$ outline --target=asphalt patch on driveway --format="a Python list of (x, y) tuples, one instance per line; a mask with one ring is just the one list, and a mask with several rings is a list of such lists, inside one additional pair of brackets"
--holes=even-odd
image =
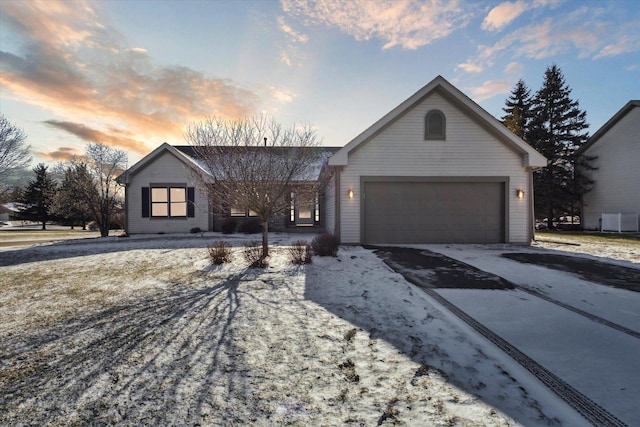
[(636, 292), (640, 292), (640, 269), (636, 269), (602, 262), (596, 260), (565, 255), (551, 254), (527, 253), (506, 253), (501, 256), (512, 260), (567, 272), (574, 274), (587, 281), (612, 287), (629, 290)]
[(484, 271), (441, 254), (422, 249), (395, 247), (365, 246), (365, 248), (370, 249), (395, 271), (401, 274), (409, 281), (420, 287), (429, 288), (470, 289), (492, 289), (497, 290), (516, 289), (512, 283), (499, 276)]

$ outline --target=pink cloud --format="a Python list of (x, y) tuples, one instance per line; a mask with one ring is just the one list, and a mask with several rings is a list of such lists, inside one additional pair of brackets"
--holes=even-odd
[(131, 150), (144, 155), (148, 150), (144, 143), (132, 137), (123, 131), (119, 129), (111, 127), (106, 132), (91, 128), (83, 124), (63, 121), (48, 120), (44, 122), (48, 126), (63, 130), (74, 135), (83, 140), (90, 143), (100, 143), (112, 147), (123, 148), (127, 150)]
[(494, 96), (507, 93), (511, 90), (511, 85), (506, 81), (490, 80), (486, 81), (480, 86), (470, 89), (473, 98), (476, 102), (480, 102), (493, 97)]
[[(603, 10), (597, 8), (581, 7), (572, 12), (559, 16), (547, 18), (543, 21), (524, 26), (498, 39), (492, 46), (478, 46), (478, 54), (457, 67), (469, 72), (473, 72), (491, 66), (500, 55), (519, 58), (545, 59), (559, 55), (572, 54), (579, 58), (591, 58), (595, 60), (605, 57), (632, 53), (640, 50), (640, 23), (637, 19), (621, 24), (607, 20)], [(549, 2), (549, 5), (554, 6), (556, 2)], [(536, 3), (539, 7), (545, 4)]]
[(355, 0), (344, 2), (337, 2), (329, 0), (281, 0), (282, 8), (288, 14), (301, 17), (307, 24), (321, 24), (338, 28), (343, 32), (352, 36), (358, 41), (376, 38), (382, 40), (384, 49), (400, 46), (405, 49), (416, 49), (448, 35), (458, 28), (466, 25), (471, 17), (457, 0), (430, 0), (426, 1), (410, 0)]
[(59, 147), (53, 151), (45, 152), (37, 152), (42, 157), (50, 160), (63, 162), (71, 160), (80, 156), (84, 154), (77, 151), (73, 148), (67, 147)]
[(482, 25), (482, 29), (493, 31), (500, 30), (509, 24), (524, 12), (528, 8), (523, 0), (520, 0), (515, 2), (504, 2), (493, 8), (484, 19)]
[[(53, 111), (58, 115), (73, 117), (73, 122), (90, 122), (94, 131), (103, 133), (100, 138), (112, 137), (111, 144), (130, 148), (138, 152), (148, 152), (144, 141), (151, 141), (153, 145), (159, 140), (182, 139), (183, 129), (191, 122), (213, 114), (229, 118), (236, 118), (254, 114), (258, 109), (261, 99), (257, 92), (243, 87), (228, 79), (211, 77), (183, 66), (156, 66), (144, 48), (124, 46), (116, 31), (104, 25), (89, 3), (82, 0), (70, 1), (50, 1), (1, 2), (3, 22), (23, 43), (12, 52), (0, 51), (0, 83), (14, 98)], [(83, 138), (74, 128), (57, 124), (57, 128)], [(119, 132), (133, 134), (135, 138), (124, 139), (114, 136)]]

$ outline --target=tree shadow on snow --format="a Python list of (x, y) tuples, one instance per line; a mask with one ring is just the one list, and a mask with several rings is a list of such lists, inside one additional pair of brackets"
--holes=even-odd
[(234, 322), (244, 295), (238, 290), (244, 272), (207, 287), (179, 287), (168, 294), (156, 295), (117, 306), (95, 314), (75, 318), (47, 328), (29, 336), (10, 336), (1, 344), (0, 373), (0, 414), (8, 424), (25, 420), (42, 424), (89, 423), (125, 423), (134, 421), (150, 425), (190, 421), (213, 422), (225, 419), (231, 422), (242, 421), (230, 406), (224, 404), (224, 400), (249, 398), (242, 371), (244, 351), (239, 345)]
[[(544, 413), (540, 406), (508, 371), (490, 358), (483, 350), (486, 344), (477, 342), (474, 338), (456, 327), (434, 306), (420, 306), (420, 298), (410, 299), (422, 291), (399, 278), (384, 284), (372, 282), (370, 287), (365, 279), (359, 283), (353, 283), (347, 279), (332, 281), (322, 280), (322, 269), (317, 269), (314, 274), (306, 274), (305, 298), (320, 305), (330, 312), (349, 322), (368, 336), (371, 348), (376, 340), (383, 340), (411, 359), (419, 366), (406, 380), (406, 387), (414, 386), (419, 378), (432, 374), (484, 402), (522, 424), (527, 425), (533, 419), (538, 419), (542, 425), (558, 425), (560, 421)], [(433, 281), (435, 287), (468, 287), (461, 285), (442, 286), (444, 282), (458, 282), (462, 273), (448, 265), (440, 265), (442, 260), (433, 256), (434, 270), (424, 269), (416, 271), (424, 282), (426, 277)], [(489, 277), (480, 277), (472, 272), (464, 279), (473, 279), (471, 288), (492, 290), (509, 289), (513, 287)], [(350, 264), (345, 269), (361, 270), (366, 278), (368, 261), (359, 266), (362, 261), (358, 255), (350, 255), (342, 249), (339, 261)], [(423, 403), (428, 405), (436, 403), (437, 399), (430, 400), (432, 391), (425, 386)], [(380, 285), (390, 289), (397, 288), (399, 292), (380, 290)], [(379, 276), (373, 274), (371, 280), (379, 280)], [(390, 310), (389, 307), (399, 307), (399, 311)], [(405, 259), (406, 263), (411, 264), (411, 259)]]
[[(213, 240), (225, 240), (233, 245), (234, 241), (240, 245), (248, 241), (249, 235), (207, 235), (191, 234), (189, 235), (137, 235), (133, 237), (116, 237), (67, 240), (49, 244), (37, 244), (32, 246), (0, 251), (0, 267), (18, 265), (27, 263), (71, 258), (136, 250), (153, 249), (165, 249), (206, 248)], [(252, 236), (254, 240), (260, 237)]]

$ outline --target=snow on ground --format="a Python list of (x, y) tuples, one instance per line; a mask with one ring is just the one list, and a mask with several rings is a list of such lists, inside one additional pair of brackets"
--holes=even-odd
[(640, 377), (637, 370), (640, 345), (638, 338), (629, 336), (550, 303), (520, 291), (444, 290), (437, 291), (443, 296), (504, 339), (629, 425), (640, 425), (640, 417), (637, 410), (637, 400), (640, 393)]
[[(571, 254), (589, 255), (595, 257), (595, 259), (603, 259), (609, 262), (618, 262), (622, 261), (622, 265), (627, 262), (640, 265), (640, 245), (622, 241), (617, 242), (595, 239), (591, 242), (586, 239), (567, 234), (563, 236), (538, 234), (531, 246), (534, 248), (538, 248), (554, 250), (565, 252)], [(618, 233), (603, 233), (603, 235), (612, 234), (615, 236)]]
[[(640, 393), (640, 373), (638, 369), (638, 356), (640, 352), (640, 339), (617, 331), (520, 290), (508, 291), (489, 291), (462, 289), (450, 290), (440, 289), (439, 293), (506, 340), (630, 425), (640, 425), (640, 414), (637, 410), (637, 397)], [(594, 284), (570, 273), (517, 262), (503, 257), (503, 253), (562, 253), (541, 247), (519, 248), (507, 245), (423, 245), (418, 247), (437, 252), (500, 276), (516, 284), (633, 330), (640, 331), (640, 293)], [(618, 249), (610, 252), (621, 254), (623, 259), (631, 259), (628, 252)], [(590, 259), (603, 261), (602, 256), (582, 255)], [(640, 267), (633, 262), (617, 262), (622, 265)]]
[(450, 426), (584, 425), (582, 418), (528, 373), (362, 247), (342, 247), (337, 258), (314, 257), (312, 266), (293, 266), (288, 262), (285, 246), (296, 240), (311, 240), (311, 235), (270, 234), (273, 249), (269, 269), (248, 269), (237, 248), (233, 263), (211, 267), (206, 256), (206, 243), (225, 239), (237, 247), (256, 236), (206, 234), (202, 235), (139, 236), (71, 242), (0, 251), (0, 424), (28, 424), (213, 425), (248, 424), (259, 425), (379, 425), (384, 424)]
[[(632, 329), (640, 330), (640, 293), (606, 286), (596, 286), (568, 272), (556, 270), (535, 265), (522, 263), (505, 258), (501, 254), (510, 253), (548, 253), (580, 256), (597, 261), (611, 262), (611, 259), (593, 255), (587, 252), (580, 253), (544, 248), (540, 245), (533, 247), (517, 247), (506, 245), (423, 245), (417, 246), (434, 251), (464, 262), (480, 269), (500, 276), (514, 283), (519, 284), (567, 304)], [(614, 264), (640, 269), (640, 258), (638, 264), (620, 259)], [(617, 251), (624, 254), (621, 258), (629, 258), (629, 252)], [(570, 248), (575, 250), (575, 245), (561, 247), (565, 249)]]

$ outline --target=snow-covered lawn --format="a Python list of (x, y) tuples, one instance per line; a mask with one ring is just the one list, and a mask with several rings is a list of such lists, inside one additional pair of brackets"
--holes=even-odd
[[(640, 258), (636, 256), (639, 245), (606, 245), (602, 243), (561, 245), (557, 241), (553, 243), (539, 242), (531, 247), (515, 247), (508, 245), (419, 245), (415, 246), (445, 255), (506, 279), (522, 288), (508, 292), (491, 290), (457, 289), (440, 289), (436, 291), (487, 327), (629, 425), (640, 425), (640, 414), (637, 410), (637, 400), (640, 393), (640, 371), (638, 367), (640, 320), (640, 293), (613, 287), (595, 284), (578, 274), (515, 261), (502, 255), (517, 254), (546, 254), (573, 255), (586, 259), (591, 263), (604, 262), (640, 271)], [(532, 295), (524, 290), (531, 290), (550, 299), (614, 323), (636, 333), (631, 335), (596, 322), (589, 318)], [(635, 273), (629, 280), (636, 281), (640, 274)]]
[(248, 269), (237, 248), (233, 263), (212, 267), (207, 259), (206, 244), (223, 239), (238, 247), (253, 236), (207, 234), (98, 239), (0, 251), (0, 425), (26, 424), (73, 425), (90, 423), (128, 425), (375, 425), (386, 424), (442, 426), (584, 425), (584, 420), (530, 374), (380, 261), (371, 251), (358, 247), (342, 247), (337, 258), (314, 257), (312, 266), (293, 266), (287, 259), (286, 246), (296, 239), (312, 240), (312, 235), (271, 234), (273, 249), (268, 269)]

